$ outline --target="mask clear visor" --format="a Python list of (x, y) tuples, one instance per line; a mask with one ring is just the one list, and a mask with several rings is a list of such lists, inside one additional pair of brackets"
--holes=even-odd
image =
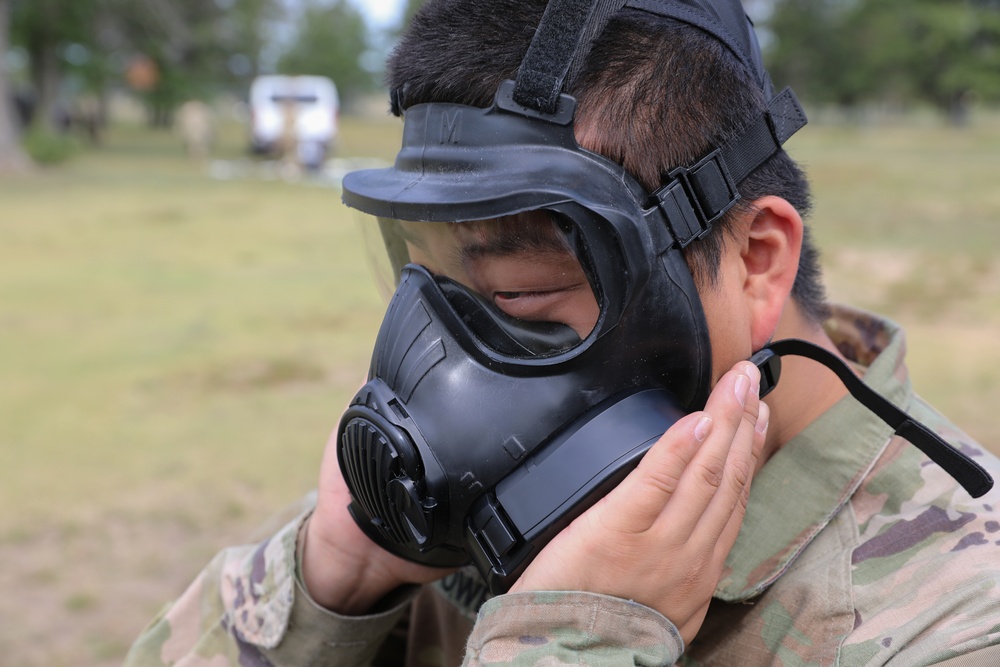
[(412, 222), (384, 218), (368, 219), (364, 226), (365, 240), (381, 293), (393, 291), (405, 264), (420, 264), (433, 275), (454, 311), (481, 343), (505, 357), (544, 357), (560, 354), (582, 343), (594, 330), (601, 318), (601, 291), (588, 260), (588, 253), (576, 224), (566, 215), (541, 209), (477, 222)]

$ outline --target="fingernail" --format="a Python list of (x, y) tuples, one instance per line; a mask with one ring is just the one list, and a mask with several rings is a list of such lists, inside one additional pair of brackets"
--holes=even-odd
[(735, 383), (735, 393), (738, 400), (741, 405), (745, 405), (746, 400), (751, 386), (751, 380), (746, 374), (739, 374)]
[(755, 365), (751, 363), (746, 365), (746, 371), (748, 376), (751, 380), (751, 387), (755, 394), (759, 396), (760, 390), (760, 380), (761, 378), (760, 369)]
[(767, 429), (769, 424), (769, 414), (761, 414), (757, 421), (755, 425), (755, 431), (760, 434), (766, 434)]
[(713, 425), (713, 420), (708, 416), (706, 415), (701, 417), (701, 418), (697, 423), (694, 430), (694, 436), (698, 442), (703, 442), (707, 437)]

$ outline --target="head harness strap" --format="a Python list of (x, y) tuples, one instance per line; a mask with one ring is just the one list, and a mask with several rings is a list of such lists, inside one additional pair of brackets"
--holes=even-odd
[(566, 85), (571, 83), (580, 70), (593, 41), (600, 33), (613, 13), (625, 4), (625, 0), (550, 0), (518, 72), (513, 95), (514, 101), (520, 105), (548, 114), (555, 113), (559, 96)]
[(756, 169), (780, 151), (784, 142), (807, 122), (806, 116), (792, 90), (787, 88), (771, 99), (766, 111), (725, 145), (712, 151), (693, 165), (677, 168), (669, 173), (670, 180), (653, 194), (654, 203), (660, 207), (676, 245), (683, 248), (709, 233), (713, 224), (735, 205), (741, 197), (737, 186)]
[(707, 234), (711, 228), (740, 198), (737, 185), (780, 150), (783, 143), (806, 123), (806, 116), (790, 88), (776, 96), (763, 64), (755, 34), (739, 0), (550, 0), (519, 69), (512, 96), (516, 105), (555, 117), (560, 93), (573, 82), (589, 52), (593, 41), (603, 30), (612, 14), (625, 6), (690, 24), (706, 32), (727, 46), (755, 76), (768, 102), (768, 109), (753, 123), (723, 146), (715, 149), (696, 163), (673, 170), (667, 183), (653, 194), (655, 204), (661, 208), (676, 245), (683, 248)]

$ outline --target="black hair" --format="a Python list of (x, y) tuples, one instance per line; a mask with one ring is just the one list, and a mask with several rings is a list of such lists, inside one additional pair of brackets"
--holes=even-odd
[[(576, 81), (566, 90), (577, 98), (576, 132), (583, 146), (619, 163), (651, 192), (666, 182), (672, 169), (691, 164), (759, 118), (766, 108), (765, 96), (753, 76), (724, 44), (694, 26), (627, 7), (615, 14), (595, 43)], [(514, 78), (545, 8), (546, 0), (427, 0), (388, 59), (387, 82), (394, 95), (394, 105), (403, 108), (417, 103), (446, 102), (489, 107), (501, 81)], [(715, 225), (712, 233), (687, 248), (686, 257), (696, 280), (712, 285), (717, 274), (725, 235), (738, 215), (748, 212), (751, 202), (769, 194), (787, 199), (805, 219), (812, 208), (808, 181), (799, 166), (782, 149), (740, 183), (741, 202)], [(816, 322), (829, 315), (816, 250), (807, 228), (792, 296), (805, 314)]]

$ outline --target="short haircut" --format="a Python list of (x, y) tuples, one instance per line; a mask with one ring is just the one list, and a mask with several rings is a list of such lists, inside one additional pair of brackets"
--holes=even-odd
[[(723, 43), (689, 24), (627, 8), (616, 13), (593, 46), (580, 73), (567, 92), (577, 97), (576, 133), (583, 146), (619, 163), (651, 192), (668, 181), (671, 169), (691, 164), (738, 133), (765, 112), (767, 102), (753, 75)], [(501, 81), (514, 78), (547, 3), (543, 0), (427, 0), (390, 56), (386, 78), (402, 109), (417, 103), (447, 102), (488, 108)], [(782, 149), (749, 175), (739, 186), (742, 201), (716, 224), (711, 234), (687, 247), (686, 258), (698, 283), (713, 285), (717, 275), (724, 238), (737, 216), (750, 210), (750, 202), (770, 194), (788, 200), (805, 219), (812, 209), (808, 182), (799, 166)], [(807, 228), (792, 295), (805, 315), (818, 322), (829, 316), (816, 251)]]

